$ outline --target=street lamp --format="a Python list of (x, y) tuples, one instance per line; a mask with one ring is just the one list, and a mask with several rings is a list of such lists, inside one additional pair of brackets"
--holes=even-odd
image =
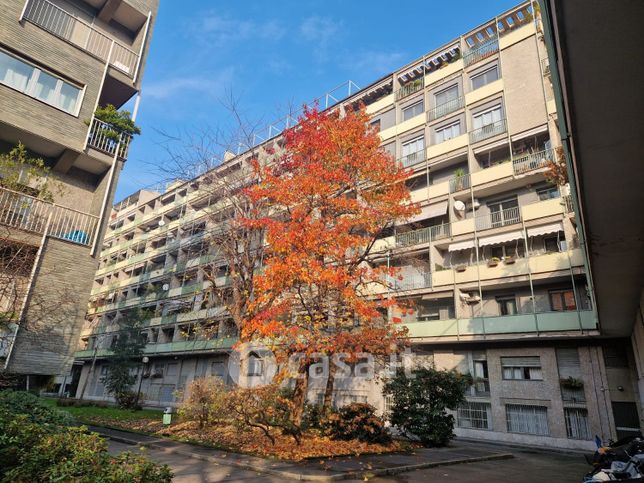
[(145, 364), (146, 366), (149, 362), (149, 357), (145, 355), (142, 359), (142, 363), (140, 372), (138, 388), (137, 393), (136, 405), (138, 408), (139, 402), (142, 382)]

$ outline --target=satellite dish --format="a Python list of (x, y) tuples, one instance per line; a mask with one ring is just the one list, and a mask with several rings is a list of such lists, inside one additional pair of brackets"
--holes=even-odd
[(464, 211), (465, 209), (465, 205), (462, 201), (458, 200), (454, 202), (454, 209), (457, 211)]
[(165, 225), (165, 221), (161, 220), (160, 220), (158, 224), (158, 226), (160, 226), (161, 227)]
[(162, 289), (165, 291), (169, 290), (169, 285), (167, 284), (163, 284)]

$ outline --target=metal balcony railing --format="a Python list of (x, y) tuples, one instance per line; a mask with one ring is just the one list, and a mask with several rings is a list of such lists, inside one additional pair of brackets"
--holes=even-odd
[(476, 219), (476, 226), (477, 230), (481, 230), (495, 228), (520, 223), (521, 221), (521, 216), (520, 207), (517, 206), (491, 213), (487, 215), (477, 216)]
[(402, 157), (398, 160), (404, 167), (408, 167), (423, 161), (426, 159), (425, 148), (416, 152), (407, 155)]
[(450, 179), (449, 186), (449, 192), (454, 193), (463, 190), (471, 188), (471, 175), (468, 173), (461, 176), (457, 176)]
[(490, 395), (490, 387), (489, 380), (485, 379), (476, 379), (472, 385), (472, 395), (476, 397), (484, 397)]
[(448, 222), (444, 224), (437, 225), (407, 232), (396, 234), (395, 241), (397, 247), (410, 246), (429, 242), (433, 240), (449, 237), (451, 234), (451, 226)]
[(565, 195), (561, 197), (565, 208), (566, 213), (570, 213), (574, 212), (574, 209), (571, 195)]
[(131, 134), (120, 132), (115, 127), (96, 118), (92, 118), (88, 132), (87, 143), (89, 146), (106, 153), (112, 156), (116, 155), (120, 158), (125, 159), (127, 158), (128, 151), (132, 138)]
[(483, 126), (482, 127), (470, 132), (470, 142), (475, 143), (483, 140), (506, 132), (506, 122), (505, 118), (500, 120)]
[(546, 58), (541, 59), (542, 72), (545, 77), (551, 76), (549, 75), (551, 74), (549, 60), (546, 56)]
[(393, 286), (394, 290), (401, 291), (412, 290), (426, 288), (431, 288), (432, 284), (432, 276), (431, 272), (425, 272), (421, 273), (418, 273), (407, 276), (403, 276), (403, 280), (393, 279)]
[(397, 101), (406, 97), (423, 89), (424, 87), (424, 78), (420, 78), (410, 82), (404, 85), (396, 92), (395, 96), (395, 100)]
[(548, 161), (553, 159), (553, 149), (546, 149), (538, 152), (520, 156), (513, 159), (513, 170), (515, 175), (523, 174), (527, 172), (546, 167)]
[(428, 112), (428, 121), (432, 121), (438, 119), (456, 111), (464, 107), (464, 97), (462, 96), (455, 99), (453, 99), (437, 106), (429, 111)]
[(98, 225), (98, 217), (39, 199), (22, 193), (16, 192), (0, 187), (0, 224), (23, 230), (42, 234), (76, 243), (81, 245), (90, 246), (93, 242)]
[(112, 66), (134, 79), (139, 61), (139, 55), (127, 47), (110, 38), (96, 29), (47, 0), (28, 0), (24, 15), (25, 19), (89, 53), (103, 61), (107, 61)]
[(498, 38), (493, 38), (471, 49), (464, 51), (463, 55), (464, 63), (465, 67), (469, 66), (493, 55), (498, 52), (499, 48)]

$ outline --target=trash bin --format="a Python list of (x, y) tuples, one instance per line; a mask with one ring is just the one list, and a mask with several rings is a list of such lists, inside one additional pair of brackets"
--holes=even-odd
[(163, 418), (163, 424), (166, 425), (170, 425), (172, 420), (172, 407), (166, 407), (164, 411)]

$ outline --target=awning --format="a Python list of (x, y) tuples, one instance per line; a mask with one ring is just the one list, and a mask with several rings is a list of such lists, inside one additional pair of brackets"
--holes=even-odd
[(509, 144), (507, 139), (503, 139), (494, 143), (488, 144), (484, 146), (477, 149), (474, 149), (474, 154), (479, 154), (483, 152), (488, 152), (500, 147), (509, 147)]
[(553, 233), (557, 233), (564, 230), (562, 222), (559, 222), (550, 224), (539, 226), (531, 228), (528, 228), (527, 233), (528, 237), (532, 237), (545, 235)]
[(448, 247), (448, 252), (453, 252), (463, 250), (470, 249), (475, 247), (475, 243), (474, 240), (467, 240), (465, 241), (459, 242), (451, 244)]
[(512, 136), (512, 142), (522, 139), (539, 134), (543, 132), (547, 131), (547, 125), (543, 125), (538, 127)]
[(423, 220), (445, 215), (447, 212), (448, 205), (448, 201), (445, 201), (422, 207), (420, 214), (414, 216), (404, 223), (417, 222)]
[(516, 240), (523, 238), (523, 231), (514, 231), (491, 236), (479, 238), (479, 246), (482, 247), (483, 246), (499, 244)]

